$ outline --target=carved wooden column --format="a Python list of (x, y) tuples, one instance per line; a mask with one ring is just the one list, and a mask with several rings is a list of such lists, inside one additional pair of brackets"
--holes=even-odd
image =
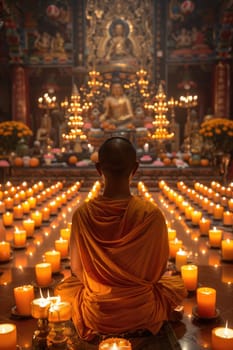
[(28, 84), (28, 78), (27, 73), (23, 67), (21, 66), (14, 66), (12, 69), (12, 119), (16, 121), (20, 121), (28, 125), (29, 123), (29, 107)]
[(230, 110), (230, 67), (228, 63), (224, 62), (220, 62), (216, 65), (214, 73), (214, 113), (215, 117), (223, 118), (229, 118)]

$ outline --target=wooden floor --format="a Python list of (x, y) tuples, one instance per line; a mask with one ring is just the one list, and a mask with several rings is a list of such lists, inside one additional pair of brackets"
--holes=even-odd
[[(197, 302), (195, 293), (191, 293), (184, 301), (184, 313), (181, 320), (172, 324), (173, 329), (178, 339), (178, 342), (182, 350), (198, 350), (211, 349), (211, 330), (218, 325), (225, 325), (227, 320), (230, 328), (233, 328), (233, 306), (232, 302), (233, 288), (233, 265), (222, 261), (219, 249), (213, 249), (209, 247), (207, 236), (201, 236), (198, 228), (192, 226), (181, 214), (174, 204), (168, 201), (161, 192), (155, 192), (151, 191), (152, 196), (162, 209), (168, 221), (177, 231), (177, 237), (182, 240), (185, 248), (189, 253), (189, 262), (198, 265), (198, 286), (207, 286), (215, 288), (217, 292), (217, 301), (218, 317), (210, 320), (205, 320), (195, 317), (193, 310)], [(36, 293), (39, 297), (39, 291), (35, 282), (35, 264), (42, 261), (44, 252), (54, 248), (54, 241), (60, 236), (60, 229), (66, 227), (70, 221), (74, 209), (86, 198), (87, 192), (81, 191), (74, 195), (70, 201), (60, 209), (58, 215), (53, 216), (49, 222), (36, 229), (34, 236), (27, 240), (26, 246), (22, 249), (16, 249), (12, 248), (12, 255), (10, 261), (0, 264), (0, 299), (1, 303), (0, 312), (0, 322), (12, 322), (16, 324), (18, 333), (18, 343), (23, 350), (31, 349), (32, 336), (37, 326), (35, 320), (30, 318), (21, 318), (14, 314), (14, 306), (13, 287), (32, 282), (35, 286)], [(5, 228), (2, 223), (2, 218), (0, 215), (0, 241), (5, 240), (12, 241), (14, 226), (21, 226), (21, 220), (15, 220), (13, 227)], [(62, 260), (62, 267), (60, 273), (53, 276), (53, 284), (49, 287), (52, 292), (56, 283), (65, 277), (70, 275), (69, 259)], [(225, 236), (233, 238), (232, 226), (224, 231)], [(134, 186), (131, 191), (136, 194), (137, 190)], [(162, 346), (161, 349), (166, 350)]]

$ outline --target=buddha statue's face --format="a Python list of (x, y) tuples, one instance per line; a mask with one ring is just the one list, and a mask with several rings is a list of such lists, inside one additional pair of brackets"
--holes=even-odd
[(116, 97), (119, 97), (123, 95), (123, 90), (121, 85), (119, 84), (113, 84), (112, 87), (111, 92), (112, 90), (112, 95)]
[(115, 29), (115, 34), (118, 36), (123, 36), (124, 34), (124, 28), (122, 24), (116, 24)]

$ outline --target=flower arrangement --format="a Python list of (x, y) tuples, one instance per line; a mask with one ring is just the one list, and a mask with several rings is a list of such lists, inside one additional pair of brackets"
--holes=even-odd
[(212, 142), (214, 146), (217, 151), (221, 151), (227, 153), (232, 151), (233, 149), (233, 120), (231, 120), (223, 118), (214, 118), (203, 122), (200, 127), (199, 133), (203, 136), (204, 140)]
[(0, 123), (0, 147), (2, 150), (7, 152), (15, 150), (17, 145), (19, 141), (23, 139), (26, 140), (32, 135), (32, 131), (31, 130), (27, 125), (22, 122), (18, 121), (6, 121)]

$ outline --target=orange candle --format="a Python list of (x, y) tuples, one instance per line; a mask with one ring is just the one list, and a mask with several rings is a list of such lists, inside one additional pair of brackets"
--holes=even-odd
[(30, 203), (28, 201), (24, 201), (23, 203), (22, 201), (22, 205), (24, 214), (26, 214), (30, 212)]
[(14, 202), (13, 198), (9, 197), (4, 200), (5, 207), (8, 211), (9, 210), (13, 208)]
[(56, 215), (58, 212), (57, 202), (55, 201), (53, 201), (49, 203), (50, 215)]
[(36, 212), (32, 212), (31, 215), (31, 219), (34, 220), (35, 224), (35, 227), (40, 227), (42, 223), (42, 213), (39, 211), (34, 211)]
[(31, 315), (31, 303), (34, 298), (34, 287), (31, 285), (22, 285), (24, 286), (15, 287), (14, 290), (14, 296), (16, 307), (17, 313), (21, 315)]
[(42, 214), (42, 220), (45, 221), (49, 221), (50, 217), (50, 209), (46, 207), (45, 207), (41, 210)]
[(52, 273), (56, 273), (60, 271), (60, 267), (61, 253), (58, 251), (52, 250), (54, 251), (49, 251), (45, 252), (45, 260), (46, 262), (51, 264), (52, 272)]
[(28, 237), (32, 237), (34, 235), (35, 225), (35, 221), (31, 219), (25, 219), (27, 220), (23, 220), (22, 224), (24, 229), (26, 232), (26, 236)]
[(4, 213), (5, 211), (5, 203), (1, 201), (0, 202), (0, 214)]
[(5, 324), (0, 324), (0, 350), (16, 350), (17, 340), (17, 335), (16, 326), (13, 324), (7, 323), (3, 323)]
[(197, 301), (198, 315), (202, 318), (210, 318), (215, 316), (216, 312), (216, 290), (212, 288), (202, 287), (197, 289)]
[(36, 198), (34, 197), (29, 197), (31, 198), (28, 198), (27, 202), (28, 200), (29, 204), (31, 209), (34, 209), (36, 206)]
[(6, 261), (8, 261), (10, 258), (10, 243), (5, 241), (1, 241), (3, 242), (0, 242), (0, 260), (1, 262)]
[(191, 216), (192, 224), (195, 225), (199, 225), (199, 222), (202, 216), (202, 212), (200, 211), (194, 210), (193, 212), (192, 210)]
[(224, 207), (218, 204), (216, 206), (215, 204), (213, 211), (213, 215), (214, 219), (218, 220), (222, 219), (224, 208)]
[(233, 348), (233, 329), (231, 329), (226, 326), (225, 328), (223, 327), (218, 327), (213, 329), (212, 332), (212, 349), (215, 350), (232, 350)]
[(60, 234), (61, 238), (65, 239), (69, 241), (71, 232), (72, 231), (68, 228), (64, 228), (60, 230)]
[(52, 302), (48, 299), (44, 298), (36, 298), (38, 299), (34, 299), (31, 304), (31, 312), (33, 317), (37, 319), (47, 319), (48, 315), (48, 310), (51, 303)]
[(52, 271), (51, 264), (49, 263), (38, 263), (40, 264), (36, 264), (35, 269), (37, 284), (41, 287), (45, 287), (51, 284), (52, 278)]
[(13, 209), (13, 215), (14, 219), (21, 219), (23, 218), (23, 214), (24, 214), (22, 205), (19, 204), (18, 206), (14, 206)]
[(185, 265), (181, 266), (181, 275), (185, 286), (188, 291), (192, 291), (196, 290), (197, 286), (198, 274), (198, 267), (195, 265), (187, 264), (189, 265)]
[(58, 302), (50, 305), (48, 313), (48, 318), (49, 322), (55, 323), (58, 322), (62, 322), (67, 321), (71, 319), (72, 309), (71, 304), (68, 302), (64, 301), (62, 302)]
[(59, 240), (55, 240), (55, 248), (57, 252), (58, 250), (61, 254), (61, 258), (67, 258), (68, 254), (68, 249), (69, 245), (68, 240), (65, 240), (61, 238)]
[(99, 345), (98, 350), (119, 350), (123, 349), (126, 350), (130, 350), (132, 349), (131, 344), (128, 339), (122, 338), (106, 338), (108, 339), (104, 339)]
[(228, 200), (228, 206), (229, 210), (233, 212), (233, 199), (232, 198)]
[(170, 252), (169, 254), (171, 258), (175, 258), (176, 256), (177, 251), (182, 248), (182, 243), (183, 243), (182, 241), (177, 239), (176, 237), (174, 240), (170, 240), (169, 243), (169, 252)]
[(14, 242), (14, 246), (17, 247), (24, 247), (26, 243), (26, 231), (24, 230), (20, 230), (16, 228), (16, 230), (14, 232), (13, 238)]
[(223, 214), (223, 224), (227, 226), (232, 226), (233, 224), (233, 213), (232, 213), (229, 211), (225, 211)]
[(187, 252), (183, 251), (185, 250), (179, 249), (176, 253), (176, 267), (177, 271), (181, 271), (181, 266), (186, 265), (187, 263)]
[(221, 244), (221, 248), (222, 258), (223, 260), (232, 261), (233, 261), (233, 240), (227, 239), (226, 240), (222, 240)]
[(11, 212), (8, 212), (4, 213), (2, 218), (4, 226), (12, 226), (13, 224), (13, 214)]
[(215, 227), (211, 230), (209, 230), (209, 243), (211, 247), (216, 248), (217, 248), (221, 247), (222, 235), (222, 230), (218, 229)]
[(192, 213), (194, 210), (192, 206), (189, 206), (185, 208), (185, 217), (187, 220), (191, 220), (192, 218)]
[(208, 219), (202, 218), (199, 222), (199, 226), (201, 234), (204, 235), (208, 235), (210, 227), (211, 221)]

